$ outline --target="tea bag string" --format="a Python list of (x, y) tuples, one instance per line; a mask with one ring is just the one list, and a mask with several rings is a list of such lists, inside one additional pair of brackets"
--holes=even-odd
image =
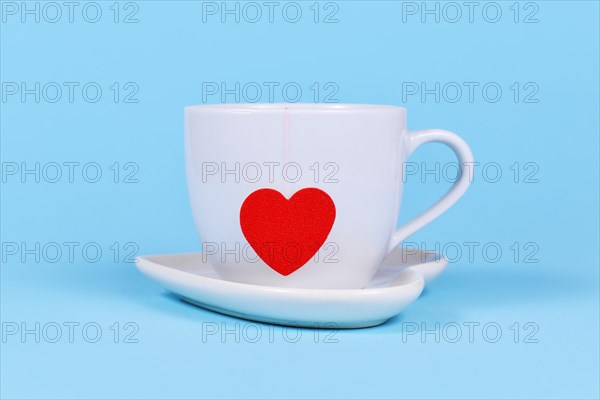
[[(284, 158), (283, 171), (287, 171), (285, 167), (289, 161), (289, 121), (288, 108), (289, 107), (285, 106), (284, 113)], [(288, 181), (287, 177), (284, 176), (284, 193), (285, 197), (289, 199), (291, 192), (290, 184)]]

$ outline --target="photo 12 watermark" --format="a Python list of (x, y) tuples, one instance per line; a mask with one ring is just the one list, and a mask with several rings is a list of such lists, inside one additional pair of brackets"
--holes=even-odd
[(313, 183), (336, 184), (340, 182), (338, 174), (340, 170), (338, 163), (331, 161), (317, 162), (285, 162), (273, 161), (225, 162), (207, 161), (201, 163), (201, 179), (202, 183), (262, 183), (267, 184), (282, 180), (287, 183), (296, 183), (304, 179)]
[(139, 94), (140, 86), (135, 81), (116, 81), (108, 82), (86, 81), (3, 81), (1, 85), (1, 101), (8, 104), (21, 103), (50, 104), (72, 104), (76, 103), (89, 104), (136, 104), (140, 102)]
[(3, 24), (75, 24), (79, 23), (94, 24), (105, 22), (116, 24), (137, 24), (140, 20), (140, 3), (132, 1), (88, 1), (84, 2), (76, 1), (2, 1), (0, 4), (1, 20)]
[(340, 12), (341, 2), (329, 1), (245, 1), (203, 1), (201, 5), (202, 13), (201, 19), (202, 23), (241, 24), (258, 24), (262, 23), (271, 24), (279, 23), (288, 24), (295, 24), (304, 22), (318, 24), (336, 24), (340, 22)]
[(483, 264), (540, 264), (540, 246), (538, 242), (533, 240), (529, 241), (513, 241), (507, 242), (490, 240), (486, 241), (462, 241), (438, 242), (418, 242), (407, 240), (402, 243), (403, 250), (402, 257), (402, 262), (407, 262), (415, 256), (421, 256), (421, 262), (429, 262), (428, 254), (434, 252), (441, 255), (451, 263), (472, 264), (478, 265)]
[(139, 173), (140, 168), (138, 162), (128, 161), (101, 162), (91, 161), (62, 161), (34, 161), (6, 161), (1, 163), (1, 183), (6, 184), (76, 184), (83, 183), (90, 184), (103, 183), (126, 184), (136, 184), (140, 182)]
[(322, 244), (318, 243), (286, 241), (268, 241), (250, 244), (247, 242), (221, 243), (204, 241), (202, 244), (202, 262), (209, 262), (209, 259), (216, 259), (224, 263), (253, 264), (260, 262), (262, 260), (270, 264), (277, 260), (278, 262), (295, 263), (308, 257), (313, 263), (336, 264), (340, 262), (337, 257), (340, 247), (336, 242), (328, 241)]
[(518, 24), (538, 24), (540, 20), (540, 3), (531, 1), (488, 1), (484, 2), (476, 1), (401, 1), (401, 23), (446, 24), (495, 24), (503, 22)]
[(3, 344), (14, 343), (58, 343), (62, 344), (85, 343), (91, 344), (100, 343), (131, 344), (136, 344), (140, 342), (138, 334), (140, 330), (139, 324), (135, 322), (118, 322), (102, 323), (93, 321), (4, 321), (1, 324), (1, 340)]
[(490, 104), (511, 102), (517, 104), (536, 104), (540, 102), (540, 85), (534, 81), (516, 81), (507, 83), (492, 81), (405, 81), (401, 83), (401, 95), (402, 103), (428, 103), (471, 104), (475, 103)]
[(503, 343), (526, 344), (538, 344), (540, 341), (539, 337), (540, 327), (538, 323), (529, 321), (525, 322), (521, 322), (501, 323), (493, 321), (472, 322), (416, 322), (404, 321), (400, 323), (401, 331), (401, 343), (486, 343), (490, 344)]
[(99, 263), (126, 264), (135, 263), (140, 246), (137, 242), (132, 241), (107, 243), (96, 241), (1, 241), (0, 246), (2, 264), (55, 264), (59, 263), (76, 264), (95, 264)]
[(460, 164), (456, 162), (414, 162), (408, 161), (403, 163), (403, 171), (402, 180), (404, 183), (413, 181), (417, 181), (423, 183), (453, 183), (461, 177), (462, 173), (467, 173), (471, 183), (476, 182), (480, 182), (488, 184), (506, 183), (521, 184), (536, 184), (540, 183), (540, 164), (535, 161), (519, 161), (499, 162), (493, 161), (471, 162), (467, 162)]
[(313, 324), (312, 329), (300, 328), (290, 321), (290, 326), (278, 326), (262, 324), (250, 322), (239, 322), (231, 323), (223, 322), (219, 323), (215, 322), (202, 322), (201, 329), (201, 343), (266, 343), (272, 344), (275, 343), (287, 343), (291, 344), (302, 343), (327, 344), (336, 344), (340, 342), (338, 335), (339, 331), (337, 324), (333, 322), (327, 323), (317, 323)]
[(308, 83), (293, 81), (233, 81), (229, 82), (221, 81), (206, 81), (202, 83), (201, 93), (202, 103), (296, 103), (300, 102), (311, 103), (339, 103), (339, 98), (340, 86), (335, 81), (330, 81), (320, 82), (316, 81)]

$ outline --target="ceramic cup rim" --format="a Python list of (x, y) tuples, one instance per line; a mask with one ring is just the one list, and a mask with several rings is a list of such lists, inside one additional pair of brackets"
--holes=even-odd
[(399, 113), (406, 116), (406, 108), (390, 105), (373, 104), (335, 103), (235, 103), (233, 104), (212, 104), (192, 105), (184, 107), (185, 113), (209, 112), (219, 113), (217, 112), (234, 113), (251, 113), (281, 111), (285, 110), (292, 111), (325, 112), (328, 113), (346, 113), (369, 112)]

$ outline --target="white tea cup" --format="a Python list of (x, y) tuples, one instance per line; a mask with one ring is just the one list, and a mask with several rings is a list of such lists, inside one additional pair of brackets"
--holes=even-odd
[[(409, 132), (406, 127), (406, 110), (395, 106), (340, 104), (230, 104), (193, 106), (185, 108), (185, 149), (187, 178), (193, 217), (203, 245), (203, 253), (223, 279), (243, 283), (285, 287), (329, 289), (355, 289), (365, 287), (386, 255), (408, 237), (448, 210), (465, 192), (471, 181), (473, 156), (465, 141), (452, 132), (437, 129)], [(421, 145), (430, 142), (439, 142), (447, 145), (456, 153), (461, 169), (458, 179), (447, 193), (429, 209), (398, 229), (396, 225), (403, 191), (403, 167), (411, 153)]]

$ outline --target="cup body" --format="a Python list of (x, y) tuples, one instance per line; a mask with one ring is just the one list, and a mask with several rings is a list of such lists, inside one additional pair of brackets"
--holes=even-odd
[[(391, 106), (359, 105), (287, 104), (245, 104), (192, 106), (185, 109), (185, 146), (186, 168), (191, 207), (205, 256), (224, 280), (272, 286), (304, 288), (353, 289), (365, 287), (386, 255), (397, 220), (402, 194), (402, 168), (408, 152), (405, 109)], [(288, 275), (282, 275), (263, 261), (249, 244), (240, 224), (240, 210), (247, 197), (258, 189), (274, 189), (288, 199), (303, 188), (317, 188), (328, 194), (335, 206), (335, 219), (324, 243), (307, 263)], [(294, 258), (294, 249), (290, 248), (289, 256)]]

